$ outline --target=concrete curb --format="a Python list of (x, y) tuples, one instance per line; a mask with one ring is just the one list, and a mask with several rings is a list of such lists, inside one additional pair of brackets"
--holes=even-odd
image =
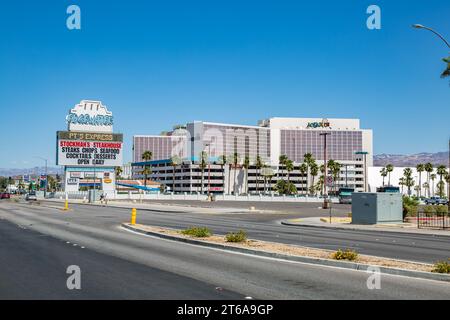
[[(255, 255), (265, 257), (273, 258), (319, 265), (336, 267), (355, 270), (365, 271), (374, 266), (352, 262), (339, 261), (319, 258), (300, 256), (296, 256), (276, 253), (244, 248), (229, 246), (222, 244), (208, 242), (192, 239), (173, 236), (150, 231), (145, 231), (138, 228), (134, 227), (127, 223), (123, 223), (122, 226), (127, 229), (141, 234), (155, 236), (160, 238), (182, 242), (207, 247), (242, 253)], [(404, 276), (423, 279), (441, 281), (450, 282), (450, 275), (419, 271), (387, 267), (375, 266), (384, 274)]]
[[(70, 202), (69, 200), (69, 204), (89, 206), (95, 207), (99, 206), (100, 207), (106, 207), (123, 209), (127, 209), (131, 210), (132, 209), (131, 205), (130, 207), (121, 206), (113, 204), (104, 205), (98, 204), (87, 203), (77, 202)], [(145, 208), (136, 208), (137, 210), (150, 211), (162, 213), (165, 213), (169, 211), (161, 209)], [(171, 210), (168, 212), (172, 213), (176, 213), (187, 214), (192, 212), (175, 210)], [(52, 202), (54, 201), (42, 200), (48, 202)], [(49, 207), (51, 206), (46, 206)], [(207, 214), (209, 213), (204, 213)]]
[(356, 231), (379, 232), (387, 232), (400, 234), (419, 235), (426, 235), (431, 236), (446, 237), (450, 238), (450, 234), (444, 234), (432, 232), (415, 232), (408, 230), (394, 230), (386, 228), (372, 229), (363, 229), (355, 227), (330, 226), (310, 224), (308, 223), (290, 222), (287, 220), (283, 220), (279, 222), (283, 225), (292, 226), (307, 227), (324, 229), (345, 230)]

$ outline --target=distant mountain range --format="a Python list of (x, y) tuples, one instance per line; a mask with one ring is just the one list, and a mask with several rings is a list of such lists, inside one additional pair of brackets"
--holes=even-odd
[(449, 158), (448, 152), (438, 152), (436, 153), (421, 153), (409, 155), (384, 154), (376, 155), (374, 157), (374, 166), (386, 166), (387, 164), (391, 164), (397, 167), (414, 167), (420, 163), (426, 163), (430, 162), (435, 166), (440, 165), (444, 165), (448, 166)]
[[(9, 177), (24, 175), (37, 175), (44, 174), (45, 172), (45, 167), (35, 167), (33, 168), (18, 169), (14, 168), (0, 168), (0, 176)], [(48, 167), (47, 170), (48, 174), (62, 174), (62, 169), (58, 167)]]

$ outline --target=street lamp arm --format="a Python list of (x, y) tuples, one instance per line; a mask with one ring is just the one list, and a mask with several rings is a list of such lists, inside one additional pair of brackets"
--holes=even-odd
[(450, 43), (440, 34), (431, 28), (429, 27), (424, 26), (419, 24), (416, 24), (412, 26), (415, 28), (421, 29), (425, 29), (429, 31), (430, 31), (436, 35), (446, 44), (449, 49), (450, 47)]

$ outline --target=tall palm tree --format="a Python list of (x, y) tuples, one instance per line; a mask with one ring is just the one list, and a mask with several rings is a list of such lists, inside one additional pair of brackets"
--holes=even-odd
[(258, 155), (257, 154), (255, 165), (257, 171), (256, 174), (256, 190), (259, 194), (259, 179), (260, 171), (263, 166), (264, 165), (262, 160), (260, 156)]
[(249, 156), (245, 156), (243, 163), (243, 166), (245, 170), (246, 180), (245, 178), (246, 184), (245, 188), (245, 192), (248, 196), (249, 191), (248, 178), (248, 172), (250, 165), (250, 160)]
[(430, 175), (433, 171), (434, 169), (432, 163), (429, 162), (424, 165), (425, 172), (427, 173), (427, 191), (428, 195), (426, 196), (430, 197)]
[[(151, 166), (146, 164), (143, 169), (142, 172), (142, 173), (144, 176), (144, 185), (146, 188), (147, 184), (147, 180), (149, 174), (150, 175), (152, 173)], [(150, 151), (147, 150), (143, 152), (141, 156), (142, 160), (145, 162), (151, 161), (153, 157), (153, 153)]]
[(222, 178), (223, 192), (225, 195), (225, 166), (227, 162), (227, 158), (226, 155), (223, 155), (219, 156), (219, 162), (221, 167), (222, 173)]
[(401, 186), (401, 192), (403, 195), (403, 188), (405, 184), (405, 179), (404, 177), (400, 177), (399, 180), (398, 184)]
[(146, 164), (141, 172), (142, 175), (144, 175), (144, 185), (146, 188), (147, 184), (148, 176), (152, 174), (152, 171), (150, 166), (147, 165)]
[(419, 176), (419, 181), (418, 196), (420, 199), (421, 195), (422, 182), (421, 177), (422, 173), (425, 169), (425, 168), (424, 164), (417, 164), (416, 167), (416, 171), (418, 172)]
[(172, 192), (176, 191), (175, 190), (175, 174), (176, 168), (181, 162), (181, 158), (179, 156), (175, 155), (171, 157), (170, 161), (170, 165), (171, 165), (173, 169), (172, 186)]
[(386, 167), (386, 171), (388, 174), (388, 186), (391, 186), (390, 180), (391, 174), (392, 171), (393, 173), (394, 167), (392, 164), (388, 164)]
[(385, 179), (388, 173), (387, 172), (385, 167), (384, 167), (380, 170), (380, 174), (382, 178), (382, 185), (384, 188), (385, 183)]
[(203, 194), (204, 178), (204, 171), (207, 166), (207, 153), (204, 151), (203, 150), (200, 154), (199, 169), (200, 167), (201, 173), (201, 194)]
[(435, 185), (434, 181), (436, 178), (436, 174), (432, 173), (430, 176), (430, 178), (432, 182), (432, 196), (435, 196)]
[(304, 155), (304, 163), (306, 164), (307, 168), (306, 172), (307, 176), (306, 183), (306, 189), (309, 193), (309, 176), (310, 168), (313, 163), (315, 163), (315, 160), (312, 154), (311, 153), (307, 153), (305, 154)]
[(234, 195), (235, 194), (237, 193), (236, 186), (237, 186), (236, 181), (237, 167), (240, 161), (239, 162), (239, 157), (238, 153), (235, 152), (233, 155), (232, 162), (233, 162), (234, 170), (233, 190)]
[(121, 173), (122, 175), (123, 170), (121, 166), (116, 166), (115, 168), (115, 172), (116, 180), (119, 180), (121, 177)]
[(281, 168), (281, 172), (283, 177), (284, 175), (284, 167), (285, 167), (288, 160), (289, 160), (287, 156), (287, 155), (284, 154), (279, 156), (279, 165)]
[(313, 161), (310, 165), (310, 171), (312, 178), (312, 190), (314, 190), (314, 181), (316, 176), (318, 175), (319, 171), (319, 166), (314, 162)]
[(441, 78), (445, 78), (450, 76), (450, 56), (446, 58), (441, 59), (446, 63), (447, 63), (446, 69), (442, 72), (441, 77)]
[(411, 187), (414, 186), (414, 182), (412, 178), (412, 169), (410, 168), (405, 168), (403, 173), (404, 175), (404, 184), (408, 189), (408, 195), (411, 195)]
[(285, 167), (287, 172), (287, 181), (290, 182), (290, 171), (291, 173), (294, 169), (294, 164), (292, 160), (288, 159), (287, 159), (285, 163)]
[(440, 165), (438, 166), (436, 171), (440, 178), (439, 180), (442, 182), (443, 180), (443, 176), (447, 173), (446, 166), (444, 165)]
[[(299, 170), (302, 177), (306, 175), (308, 171), (308, 167), (306, 163), (302, 163), (299, 167)], [(306, 185), (305, 195), (308, 191), (307, 188), (309, 187), (307, 186)], [(302, 185), (304, 180), (302, 178)], [(303, 187), (302, 188), (303, 190)]]

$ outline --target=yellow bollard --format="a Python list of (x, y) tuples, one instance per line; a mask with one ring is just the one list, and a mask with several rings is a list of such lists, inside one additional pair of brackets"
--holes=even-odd
[(136, 208), (132, 208), (131, 219), (131, 225), (135, 225), (136, 223)]
[(69, 210), (68, 201), (69, 200), (65, 200), (64, 209), (65, 211)]

